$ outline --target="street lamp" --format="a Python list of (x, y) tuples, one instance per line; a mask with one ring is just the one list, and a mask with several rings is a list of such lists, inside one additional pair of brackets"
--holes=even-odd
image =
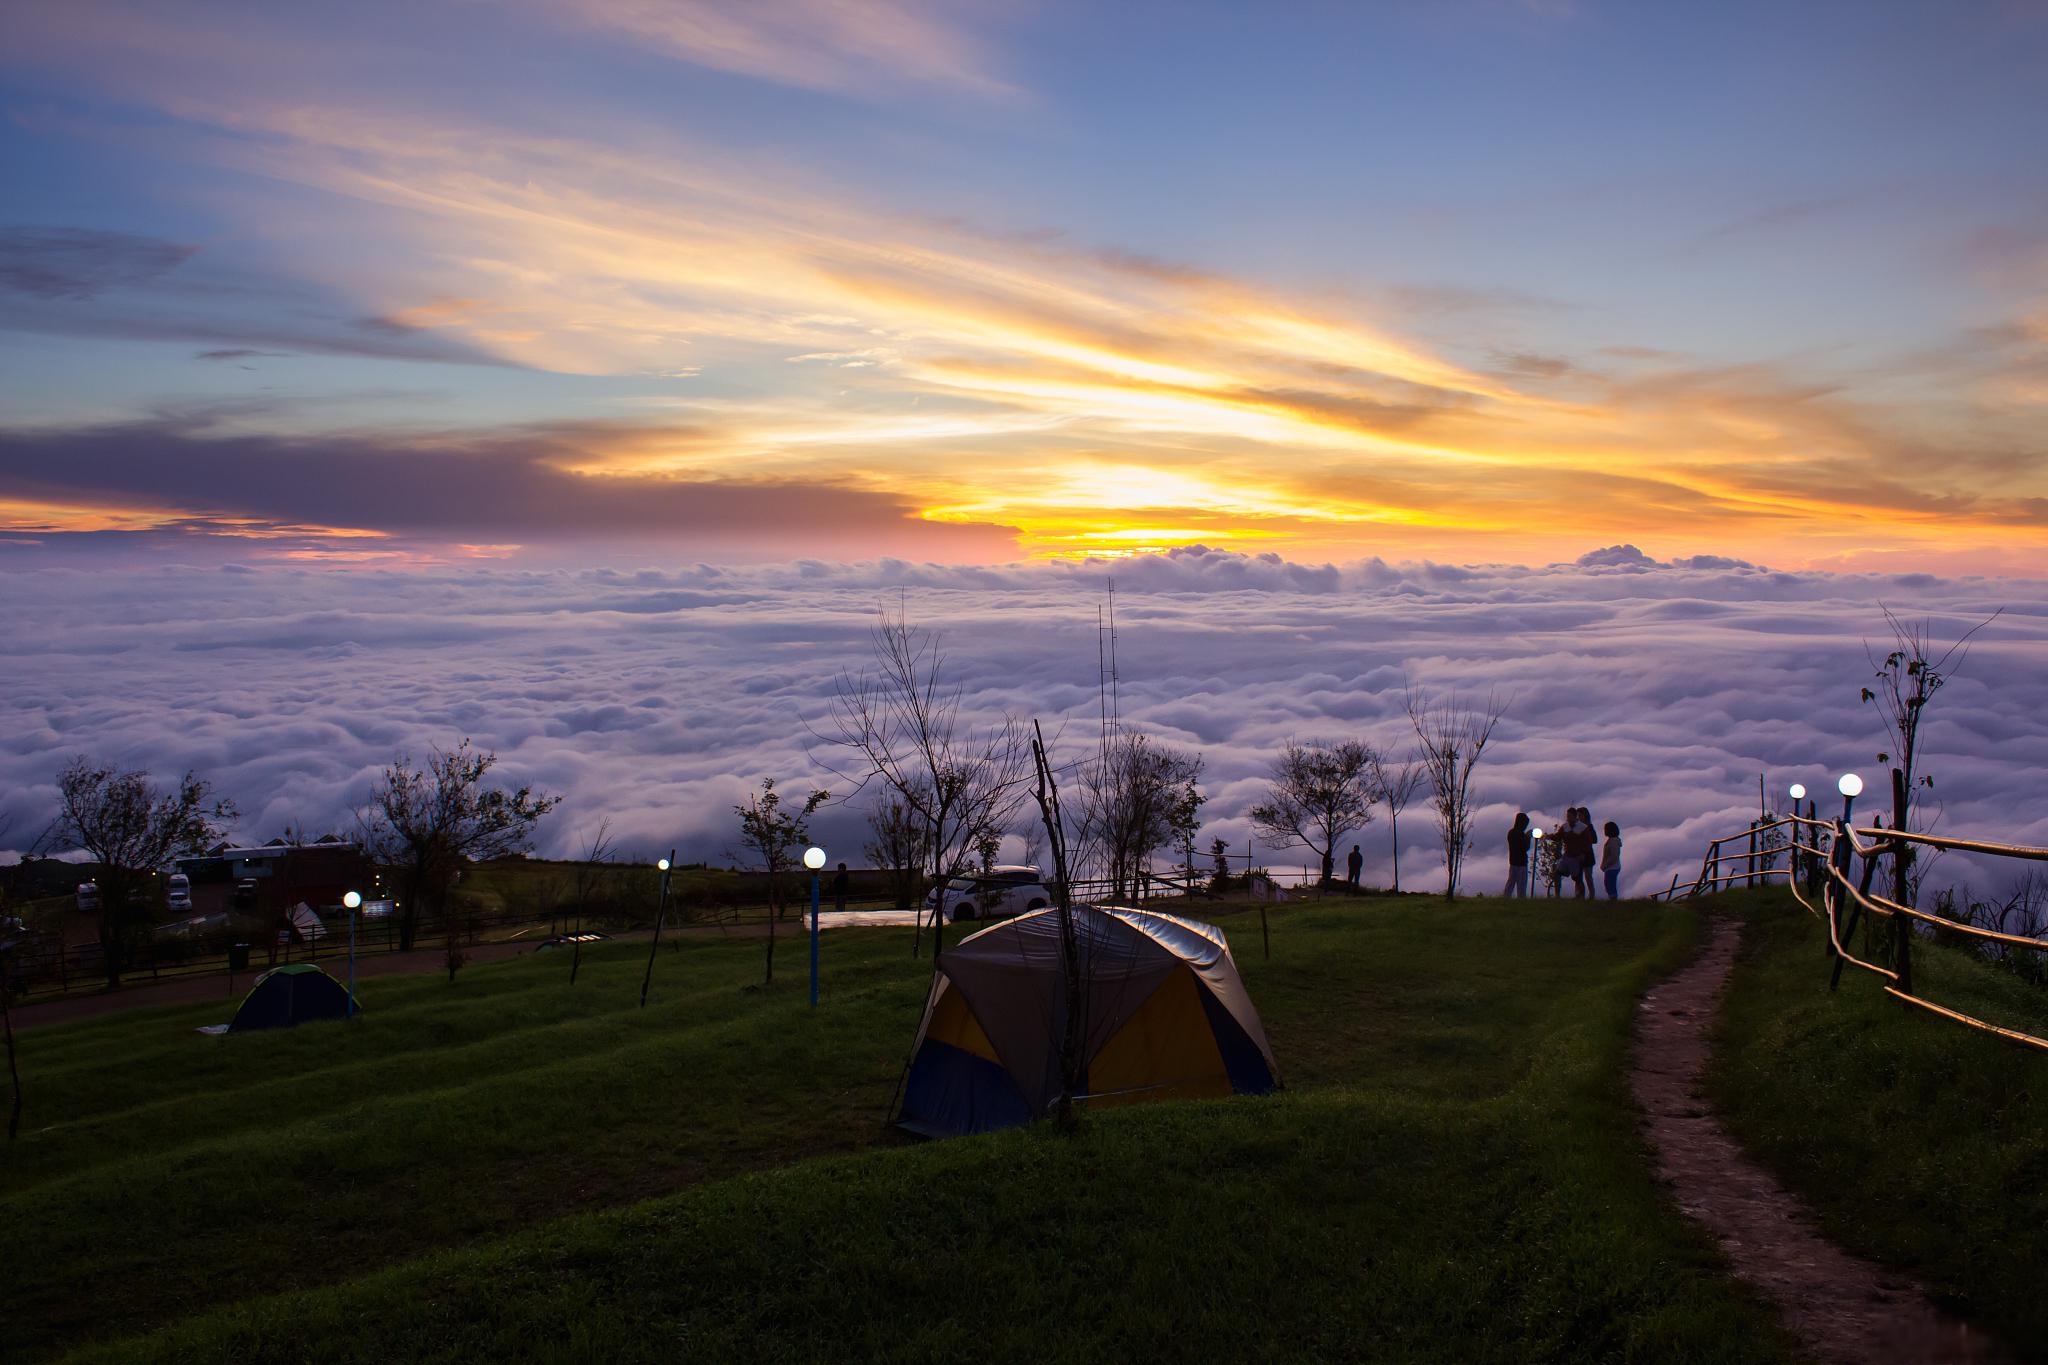
[(672, 848), (670, 857), (660, 858), (656, 865), (661, 875), (656, 926), (650, 946), (650, 953), (643, 981), (640, 1007), (645, 1009), (655, 957), (666, 912), (666, 906), (669, 890), (671, 861), (675, 853)]
[(1529, 851), (1528, 882), (1527, 895), (1533, 896), (1538, 883), (1538, 870), (1541, 864), (1541, 841), (1546, 835), (1541, 825), (1531, 825), (1531, 842)]
[(363, 899), (360, 893), (349, 889), (342, 898), (342, 903), (349, 912), (350, 934), (348, 976), (348, 1017), (352, 1017), (357, 1011), (355, 992), (355, 960), (357, 915)]
[(811, 873), (810, 1005), (814, 1007), (818, 1004), (819, 986), (820, 894), (820, 872), (827, 862), (827, 855), (821, 847), (813, 846), (806, 849), (802, 858), (804, 865)]
[(1789, 795), (1796, 802), (1803, 800), (1807, 793), (1803, 784), (1794, 782), (1789, 789)]
[(1861, 776), (1853, 772), (1843, 774), (1839, 779), (1837, 786), (1844, 799), (1843, 819), (1845, 823), (1851, 818), (1854, 799), (1862, 793), (1864, 786)]

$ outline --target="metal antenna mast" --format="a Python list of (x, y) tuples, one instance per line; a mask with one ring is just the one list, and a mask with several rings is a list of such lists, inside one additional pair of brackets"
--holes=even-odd
[(1098, 692), (1100, 723), (1100, 749), (1105, 758), (1108, 750), (1109, 734), (1108, 670), (1105, 640), (1105, 628), (1103, 608), (1098, 604)]
[(1117, 640), (1114, 594), (1114, 580), (1112, 576), (1108, 580), (1108, 651), (1110, 698), (1109, 724), (1120, 730), (1120, 706), (1116, 648)]

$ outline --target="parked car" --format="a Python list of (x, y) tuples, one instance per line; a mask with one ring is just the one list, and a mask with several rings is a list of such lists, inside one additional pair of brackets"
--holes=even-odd
[(95, 912), (101, 909), (101, 899), (100, 890), (96, 882), (89, 881), (76, 885), (76, 901), (78, 910), (83, 911)]
[(182, 873), (173, 873), (168, 877), (167, 892), (167, 907), (171, 912), (190, 911), (193, 905), (189, 877)]
[[(1040, 868), (1028, 865), (994, 866), (987, 877), (953, 879), (946, 887), (947, 919), (953, 921), (1000, 918), (1045, 908), (1052, 904), (1052, 892), (1044, 885)], [(926, 897), (927, 911), (935, 905), (938, 892), (935, 887)]]

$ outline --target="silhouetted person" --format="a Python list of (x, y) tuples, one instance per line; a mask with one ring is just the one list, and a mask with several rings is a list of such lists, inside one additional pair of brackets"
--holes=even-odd
[(830, 885), (835, 911), (843, 913), (846, 909), (849, 881), (847, 864), (843, 861), (838, 864)]
[(1359, 888), (1364, 859), (1361, 849), (1358, 845), (1354, 845), (1349, 854), (1347, 862), (1348, 870), (1348, 884), (1353, 891)]
[(1508, 878), (1502, 895), (1509, 897), (1520, 896), (1526, 898), (1529, 894), (1529, 858), (1531, 841), (1530, 818), (1526, 812), (1518, 812), (1507, 836), (1508, 862)]
[(1600, 864), (1607, 893), (1609, 900), (1619, 900), (1618, 889), (1621, 871), (1622, 836), (1618, 824), (1610, 820), (1603, 826), (1606, 840), (1602, 849)]
[(1566, 825), (1560, 836), (1563, 841), (1560, 871), (1570, 874), (1577, 897), (1586, 898), (1592, 894), (1591, 872), (1598, 839), (1587, 808), (1575, 807), (1568, 812)]

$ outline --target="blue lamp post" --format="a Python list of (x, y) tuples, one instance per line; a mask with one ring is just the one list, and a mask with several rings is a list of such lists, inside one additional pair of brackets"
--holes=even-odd
[(352, 1018), (357, 1011), (355, 992), (355, 962), (357, 918), (362, 902), (362, 895), (353, 889), (344, 894), (342, 901), (349, 914), (348, 1010), (348, 1017)]
[[(1801, 828), (1795, 824), (1792, 828), (1790, 839), (1793, 850), (1791, 861), (1791, 875), (1795, 883), (1805, 873), (1806, 863), (1805, 856), (1800, 850), (1802, 839)], [(1794, 782), (1787, 791), (1793, 803), (1792, 814), (1795, 819), (1802, 815), (1801, 804), (1807, 796), (1807, 791), (1803, 784)]]
[(820, 905), (820, 872), (827, 860), (826, 852), (821, 847), (811, 846), (803, 854), (803, 863), (811, 873), (810, 1001), (812, 1007), (817, 1006), (819, 993)]
[(1848, 822), (1851, 818), (1854, 799), (1862, 793), (1864, 784), (1859, 774), (1851, 772), (1842, 775), (1837, 782), (1838, 790), (1844, 798), (1843, 821)]
[(671, 864), (674, 851), (672, 848), (671, 857), (659, 859), (656, 865), (660, 874), (660, 884), (656, 925), (650, 946), (650, 952), (640, 999), (640, 1008), (645, 1008), (651, 981), (653, 967), (666, 914), (666, 906), (669, 892)]

